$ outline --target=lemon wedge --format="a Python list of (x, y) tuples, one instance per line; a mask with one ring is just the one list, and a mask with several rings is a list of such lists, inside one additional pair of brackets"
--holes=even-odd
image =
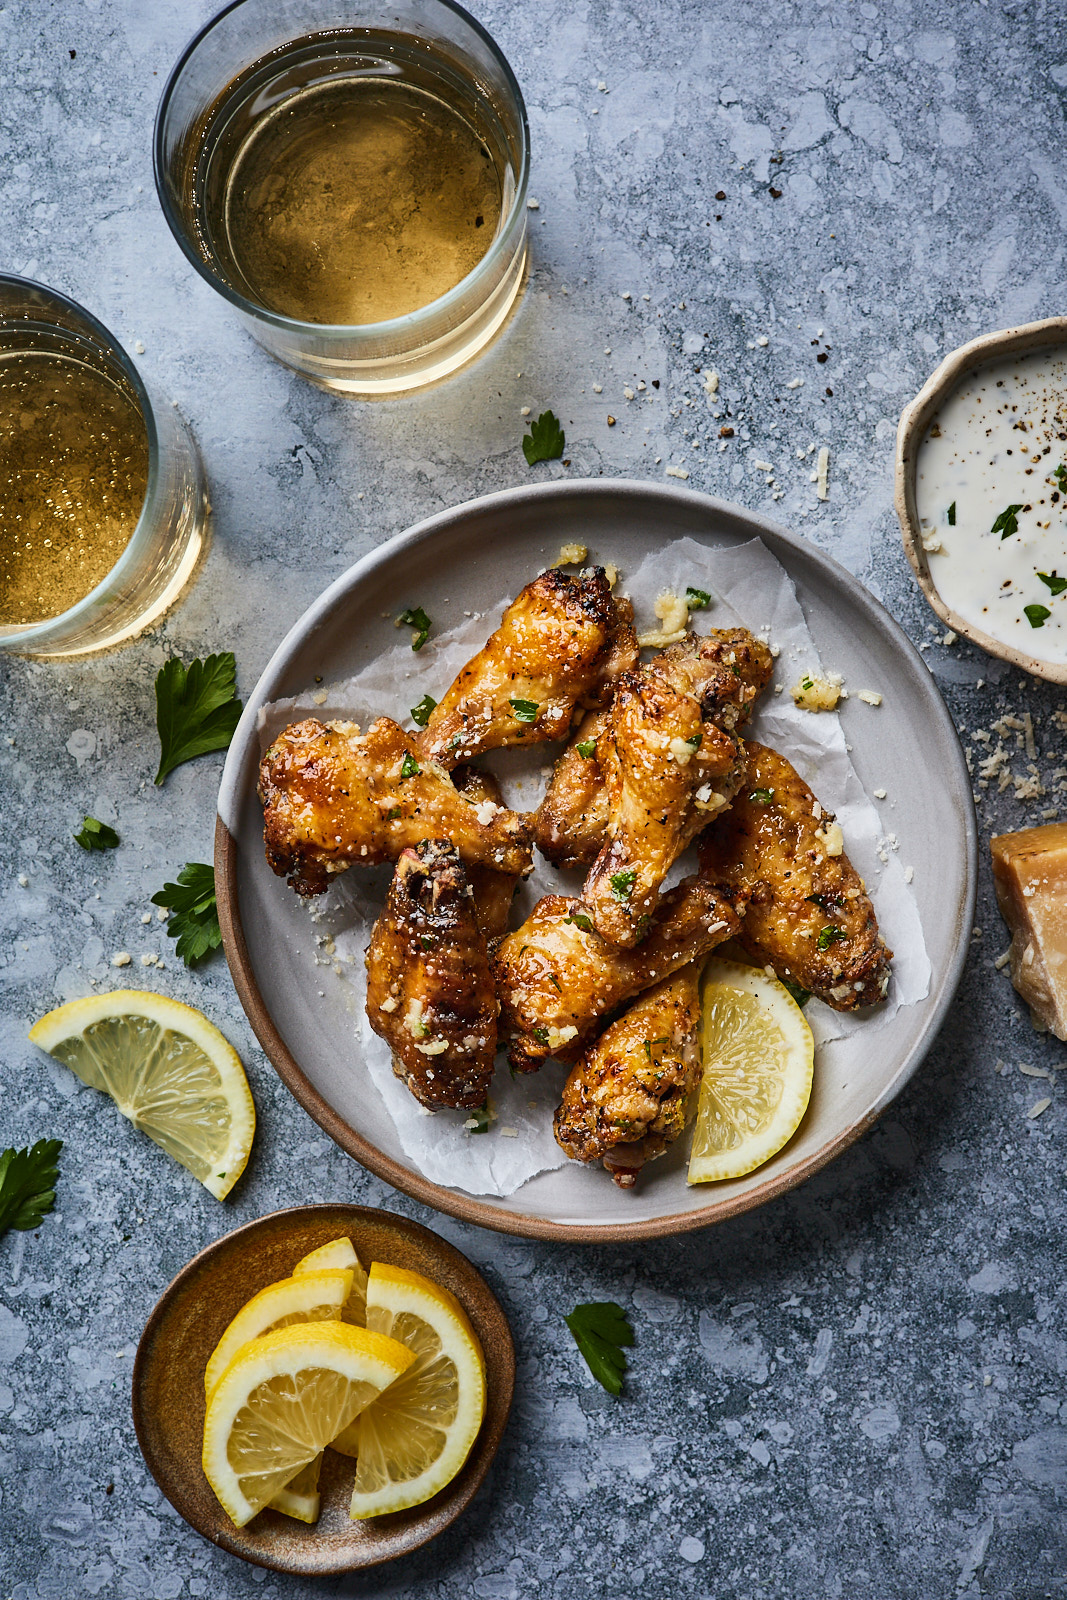
[(205, 1371), (205, 1392), (208, 1397), (240, 1348), (251, 1340), (276, 1328), (307, 1321), (339, 1320), (342, 1307), (351, 1289), (351, 1271), (311, 1272), (281, 1280), (267, 1286), (246, 1303), (229, 1324), (208, 1361)]
[(814, 1041), (801, 1010), (785, 988), (763, 970), (724, 960), (712, 960), (704, 971), (702, 1049), (704, 1064), (688, 1174), (689, 1184), (741, 1177), (761, 1165), (785, 1145), (799, 1126), (809, 1101), (813, 1079)]
[(222, 1506), (237, 1526), (243, 1526), (309, 1465), (340, 1428), (348, 1426), (364, 1408), (413, 1364), (415, 1356), (403, 1345), (378, 1333), (334, 1321), (302, 1322), (278, 1328), (242, 1346), (211, 1392), (204, 1423), (203, 1469)]
[(308, 1524), (313, 1524), (318, 1520), (321, 1503), (318, 1487), (322, 1456), (321, 1452), (292, 1479), (287, 1486), (279, 1490), (269, 1502), (269, 1507)]
[(350, 1510), (352, 1518), (360, 1520), (420, 1504), (447, 1485), (461, 1468), (477, 1436), (485, 1411), (485, 1369), (482, 1348), (463, 1308), (450, 1292), (413, 1271), (373, 1262), (367, 1281), (367, 1328), (401, 1341), (413, 1355), (413, 1365), (333, 1441), (334, 1448), (359, 1457)]
[(346, 1269), (352, 1272), (352, 1286), (348, 1297), (340, 1312), (343, 1320), (358, 1326), (365, 1326), (367, 1275), (349, 1238), (342, 1236), (319, 1247), (302, 1258), (291, 1270), (294, 1277), (327, 1269)]

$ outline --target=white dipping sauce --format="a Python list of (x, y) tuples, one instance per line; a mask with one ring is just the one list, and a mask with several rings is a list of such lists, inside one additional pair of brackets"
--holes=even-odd
[[(968, 373), (934, 419), (919, 449), (916, 477), (917, 508), (932, 581), (945, 603), (968, 623), (1024, 653), (1050, 663), (1067, 663), (1067, 581), (1067, 525), (1067, 354), (1057, 347), (1014, 358), (999, 358)], [(1062, 483), (1055, 474), (1063, 466)]]

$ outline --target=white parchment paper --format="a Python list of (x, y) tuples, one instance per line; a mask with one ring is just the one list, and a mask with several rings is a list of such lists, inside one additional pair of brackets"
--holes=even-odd
[[(639, 631), (657, 627), (652, 602), (666, 588), (683, 594), (687, 586), (713, 591), (713, 606), (692, 618), (697, 632), (743, 623), (780, 651), (773, 681), (751, 722), (751, 735), (785, 754), (842, 825), (848, 854), (867, 883), (886, 942), (896, 952), (889, 995), (882, 1006), (859, 1016), (844, 1016), (813, 1000), (805, 1011), (818, 1044), (883, 1027), (902, 1005), (913, 1005), (928, 994), (931, 971), (914, 894), (853, 769), (837, 714), (800, 712), (788, 692), (803, 671), (823, 669), (790, 578), (758, 538), (727, 551), (714, 551), (685, 538), (651, 554), (637, 571), (623, 574), (618, 590), (634, 600)], [(490, 1097), (494, 1118), (486, 1135), (465, 1130), (466, 1113), (422, 1109), (392, 1072), (390, 1052), (366, 1022), (364, 953), (389, 880), (387, 869), (362, 874), (354, 868), (309, 906), (335, 969), (350, 989), (354, 1031), (370, 1081), (389, 1111), (406, 1156), (432, 1181), (474, 1194), (509, 1195), (535, 1174), (566, 1163), (551, 1130), (565, 1069), (551, 1062), (539, 1072), (513, 1078), (501, 1057)], [(436, 698), (497, 625), (509, 597), (412, 653), (406, 629), (398, 643), (355, 677), (264, 706), (258, 719), (264, 746), (288, 723), (307, 715), (367, 722), (382, 714), (406, 721), (408, 710), (428, 692)], [(507, 804), (524, 811), (536, 807), (559, 746), (547, 745), (534, 750), (495, 752), (484, 761), (499, 777)], [(578, 893), (582, 875), (559, 872), (537, 856), (533, 873), (520, 890), (512, 925), (546, 893)], [(671, 882), (692, 867), (684, 860), (671, 875)]]

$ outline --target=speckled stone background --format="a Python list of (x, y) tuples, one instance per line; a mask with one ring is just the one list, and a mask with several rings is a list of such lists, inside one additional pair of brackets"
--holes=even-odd
[[(39, 1232), (0, 1240), (0, 1595), (6, 1597), (359, 1596), (494, 1600), (562, 1596), (767, 1600), (771, 1597), (1060, 1597), (1067, 1593), (1067, 1374), (1063, 1045), (1037, 1037), (994, 958), (1005, 945), (983, 852), (979, 928), (959, 1001), (925, 1068), (876, 1130), (806, 1188), (744, 1220), (675, 1242), (630, 1248), (563, 1248), (515, 1241), (436, 1218), (361, 1171), (299, 1110), (256, 1047), (220, 958), (187, 974), (158, 923), (142, 924), (150, 896), (185, 860), (210, 859), (219, 756), (186, 766), (156, 790), (152, 679), (164, 658), (232, 647), (247, 691), (284, 631), (326, 584), (372, 546), (439, 507), (531, 479), (519, 448), (522, 407), (554, 406), (566, 424), (570, 461), (537, 472), (658, 477), (673, 464), (696, 486), (769, 512), (833, 552), (885, 600), (921, 645), (977, 760), (973, 730), (1029, 709), (1037, 732), (1039, 796), (976, 787), (983, 837), (1046, 817), (1065, 797), (1056, 692), (941, 639), (905, 568), (890, 498), (897, 413), (944, 352), (980, 331), (1065, 310), (1067, 38), (1054, 5), (784, 1), (773, 9), (715, 0), (474, 0), (522, 80), (533, 133), (533, 270), (525, 304), (503, 340), (474, 370), (423, 398), (369, 407), (324, 394), (269, 361), (186, 264), (163, 224), (150, 180), (150, 127), (166, 71), (209, 8), (200, 0), (11, 0), (0, 9), (0, 265), (65, 289), (111, 326), (195, 426), (212, 486), (215, 542), (200, 582), (159, 630), (118, 654), (71, 664), (3, 663), (2, 1017), (0, 1145), (64, 1139), (58, 1207)], [(282, 1579), (218, 1553), (182, 1522), (146, 1474), (129, 1417), (131, 1359), (148, 1309), (183, 1261), (230, 1226), (285, 1204), (328, 1197), (382, 1204), (434, 1224), (482, 1267), (510, 1315), (521, 1359), (517, 1406), (494, 1472), (471, 1512), (435, 1545), (393, 1567), (331, 1583)], [(41, 1010), (119, 979), (203, 1005), (243, 1052), (260, 1112), (248, 1175), (224, 1208), (25, 1038)], [(625, 1398), (616, 1403), (591, 1382), (561, 1320), (577, 1299), (619, 1299), (638, 1334)], [(124, 847), (87, 857), (70, 840), (85, 811), (115, 823)], [(831, 447), (830, 500), (816, 501), (809, 445)], [(1017, 777), (1033, 776), (1010, 728), (1005, 741)], [(702, 392), (704, 365), (723, 374), (717, 405)]]

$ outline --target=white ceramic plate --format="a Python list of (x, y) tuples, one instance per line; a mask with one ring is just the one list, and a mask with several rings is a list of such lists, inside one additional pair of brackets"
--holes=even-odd
[[(959, 983), (971, 932), (976, 880), (976, 828), (970, 783), (954, 727), (924, 661), (886, 611), (838, 563), (760, 516), (694, 492), (635, 482), (594, 480), (556, 483), (492, 495), (431, 518), (374, 551), (333, 584), (288, 633), (248, 702), (229, 751), (219, 797), (215, 871), (225, 949), (239, 995), (263, 1047), (295, 1097), (343, 1148), (390, 1183), (439, 1210), (509, 1233), (578, 1240), (650, 1237), (700, 1227), (761, 1203), (804, 1180), (851, 1143), (880, 1115), (915, 1072), (938, 1030)], [(465, 611), (483, 610), (555, 560), (562, 543), (580, 542), (632, 572), (650, 551), (687, 535), (714, 550), (746, 542), (758, 535), (793, 579), (820, 656), (850, 682), (883, 688), (886, 701), (876, 716), (852, 702), (844, 708), (845, 729), (857, 773), (868, 792), (892, 773), (900, 857), (915, 867), (914, 885), (932, 971), (929, 995), (876, 1030), (821, 1046), (810, 1108), (796, 1136), (771, 1162), (741, 1180), (688, 1188), (682, 1144), (645, 1170), (635, 1190), (621, 1192), (600, 1169), (573, 1165), (536, 1176), (507, 1198), (477, 1197), (427, 1181), (404, 1155), (388, 1112), (361, 1069), (351, 1012), (316, 970), (314, 928), (298, 899), (265, 863), (256, 779), (262, 749), (255, 719), (262, 705), (356, 673), (397, 640), (392, 617), (413, 596), (430, 607), (436, 629), (457, 625)], [(339, 1081), (337, 1062), (352, 1063)]]

